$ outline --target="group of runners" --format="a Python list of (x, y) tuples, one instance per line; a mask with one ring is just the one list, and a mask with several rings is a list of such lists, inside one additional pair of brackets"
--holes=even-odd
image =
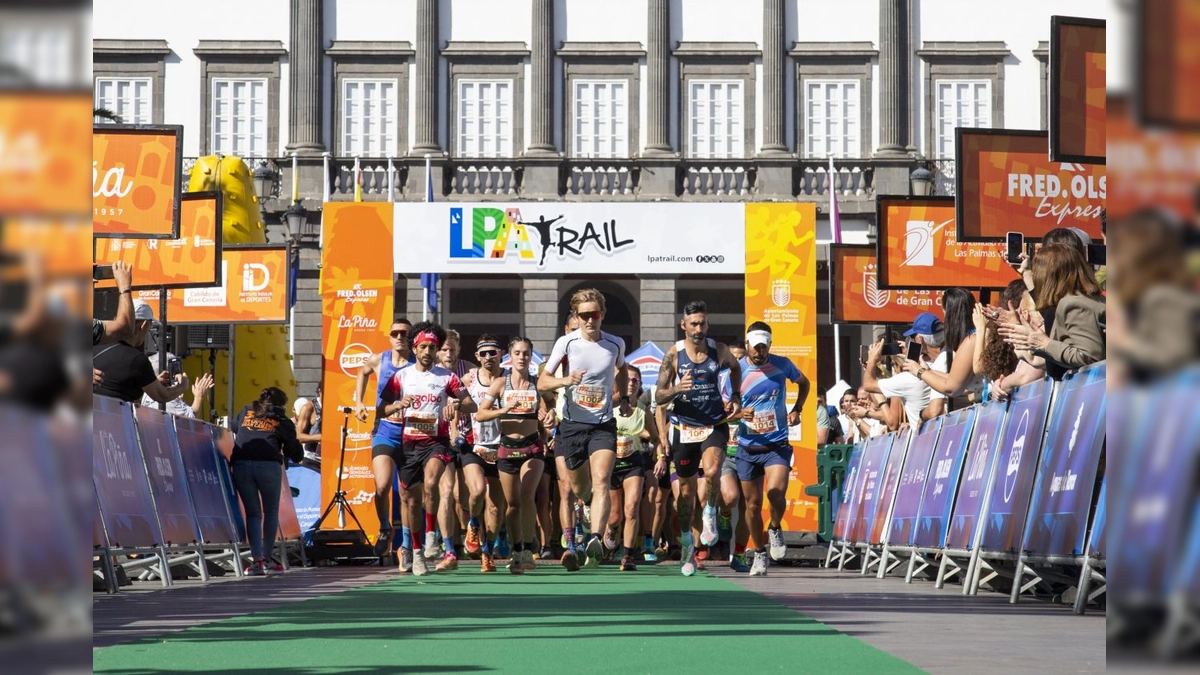
[[(695, 574), (708, 549), (718, 544), (720, 518), (731, 518), (730, 568), (759, 577), (788, 551), (780, 528), (792, 459), (787, 428), (796, 424), (810, 384), (790, 360), (771, 354), (771, 328), (762, 321), (749, 325), (744, 344), (723, 345), (708, 337), (707, 307), (701, 301), (686, 305), (680, 325), (686, 336), (665, 353), (655, 390), (644, 392), (639, 370), (625, 361), (625, 341), (602, 330), (606, 300), (598, 290), (588, 289), (574, 293), (564, 331), (537, 375), (531, 372), (532, 342), (516, 336), (504, 344), (493, 334), (481, 334), (473, 348), (478, 368), (457, 360), (456, 336), (433, 322), (394, 321), (389, 332), (391, 350), (373, 355), (358, 375), (355, 416), (365, 421), (371, 413), (363, 403), (371, 376), (378, 379), (371, 460), (376, 486), (374, 502), (382, 528), (375, 548), (381, 556), (396, 550), (400, 572), (418, 575), (458, 569), (460, 556), (479, 559), (481, 572), (496, 572), (496, 559), (507, 559), (507, 571), (517, 575), (536, 569), (535, 559), (558, 559), (567, 571), (598, 567), (603, 559), (619, 558), (621, 571), (636, 571), (639, 562), (655, 563), (672, 555), (677, 528), (680, 568), (685, 577)], [(391, 489), (399, 472), (400, 514), (391, 514)], [(788, 381), (798, 385), (796, 404), (786, 407)], [(771, 518), (764, 528), (761, 510), (766, 499)]]

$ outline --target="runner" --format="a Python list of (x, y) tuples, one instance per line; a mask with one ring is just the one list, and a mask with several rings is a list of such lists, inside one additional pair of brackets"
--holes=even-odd
[[(732, 570), (743, 573), (750, 572), (750, 566), (746, 563), (744, 554), (749, 535), (745, 502), (737, 475), (736, 457), (740, 432), (740, 416), (727, 420), (730, 424), (730, 435), (721, 469), (720, 484), (720, 494), (722, 506), (721, 518), (728, 517), (731, 522), (732, 538), (729, 553), (729, 565)], [(720, 383), (723, 398), (729, 398), (733, 395), (729, 370), (723, 370), (720, 374)], [(746, 355), (744, 345), (735, 343), (728, 345), (731, 354), (740, 361)]]
[[(472, 451), (467, 441), (472, 429), (470, 415), (462, 412), (450, 421), (452, 454), (455, 458), (455, 469), (443, 472), (439, 487), (440, 499), (437, 524), (443, 540), (448, 539), (458, 544), (460, 512), (458, 505), (461, 497), (458, 465), (460, 455)], [(461, 337), (457, 330), (446, 329), (446, 339), (439, 349), (435, 363), (455, 373), (462, 381), (475, 364), (459, 358)], [(425, 557), (435, 559), (439, 553), (436, 536), (430, 536), (434, 529), (428, 528), (426, 538)], [(465, 515), (462, 524), (467, 524)]]
[[(613, 391), (625, 392), (628, 386), (625, 365), (625, 345), (623, 339), (601, 331), (605, 308), (605, 297), (594, 288), (575, 292), (571, 300), (572, 313), (578, 317), (581, 327), (558, 340), (546, 364), (546, 372), (554, 372), (562, 362), (568, 365), (566, 377), (541, 376), (538, 383), (538, 391), (551, 392), (566, 387), (563, 421), (559, 424), (556, 454), (561, 454), (573, 491), (585, 502), (591, 504), (591, 513), (599, 517), (609, 513), (609, 483), (615, 459), (616, 426), (613, 414)], [(578, 570), (578, 555), (575, 549), (574, 531), (564, 521), (563, 526), (566, 545), (561, 564), (570, 571)], [(599, 534), (584, 522), (590, 532), (585, 548), (587, 567), (598, 567), (603, 552)], [(624, 415), (631, 412), (629, 397), (622, 394), (619, 404)]]
[[(616, 551), (621, 544), (616, 537), (624, 524), (623, 542), (625, 551), (620, 564), (620, 571), (637, 571), (634, 556), (638, 545), (640, 512), (646, 465), (645, 452), (656, 444), (653, 421), (646, 407), (639, 405), (632, 410), (630, 415), (616, 414), (617, 440), (616, 459), (609, 488), (615, 492), (604, 538), (604, 546), (610, 553)], [(628, 384), (626, 394), (633, 400), (638, 400), (642, 392), (640, 371), (634, 366), (626, 364)]]
[[(475, 412), (476, 405), (466, 388), (454, 373), (435, 364), (437, 351), (445, 337), (444, 329), (432, 322), (421, 322), (414, 327), (413, 342), (416, 360), (412, 366), (398, 370), (387, 383), (381, 395), (381, 409), (387, 415), (403, 415), (402, 465), (400, 469), (403, 508), (416, 541), (420, 541), (419, 532), (427, 527), (427, 522), (420, 519), (420, 504), (431, 518), (437, 514), (439, 480), (446, 466), (454, 460), (450, 450), (450, 421), (459, 410), (466, 413)], [(457, 569), (457, 554), (452, 540), (447, 540), (445, 558), (436, 566), (439, 571)], [(419, 576), (429, 573), (424, 554), (414, 556), (413, 572)]]
[[(771, 327), (763, 322), (755, 322), (748, 327), (746, 342), (749, 354), (742, 362), (744, 376), (741, 389), (744, 403), (736, 462), (750, 528), (749, 539), (755, 553), (750, 576), (765, 576), (769, 565), (763, 533), (762, 510), (764, 476), (770, 511), (770, 526), (768, 531), (771, 559), (781, 560), (787, 551), (781, 527), (786, 493), (792, 462), (792, 449), (788, 442), (788, 427), (799, 424), (801, 411), (810, 389), (810, 382), (789, 359), (771, 354)], [(786, 381), (797, 383), (799, 388), (797, 401), (790, 411), (786, 410)]]
[[(563, 419), (567, 398), (561, 389), (556, 395), (553, 428), (553, 433), (547, 448), (552, 449), (553, 461), (548, 462), (544, 474), (553, 474), (556, 490), (555, 498), (557, 503), (560, 529), (563, 533), (559, 547), (564, 553), (558, 557), (564, 556), (567, 545), (566, 531), (575, 529), (574, 507), (575, 499), (572, 489), (570, 475), (566, 467), (566, 461), (558, 446), (558, 425)], [(564, 323), (563, 336), (568, 335), (579, 328), (579, 318), (571, 312)], [(565, 360), (556, 370), (547, 370), (545, 361), (541, 364), (542, 374), (549, 372), (558, 377), (568, 375)], [(551, 534), (557, 530), (550, 530)]]
[(538, 377), (529, 375), (529, 363), (532, 356), (532, 342), (525, 337), (514, 337), (509, 344), (511, 370), (492, 382), (480, 405), (476, 418), (482, 422), (498, 420), (500, 433), (497, 465), (507, 507), (505, 518), (510, 536), (515, 543), (508, 567), (510, 573), (519, 574), (535, 569), (533, 556), (536, 521), (535, 497), (544, 468), (544, 432), (538, 415), (547, 407), (543, 396), (538, 393)]
[[(480, 422), (476, 413), (471, 416), (472, 429), (467, 450), (458, 456), (468, 496), (466, 510), (469, 515), (464, 547), (469, 554), (481, 551), (481, 573), (496, 572), (493, 550), (493, 538), (498, 535), (500, 524), (499, 514), (506, 509), (496, 461), (500, 438), (500, 430), (497, 421)], [(501, 352), (499, 339), (491, 334), (482, 334), (477, 341), (476, 355), (482, 366), (467, 373), (465, 384), (472, 398), (478, 403), (484, 400), (490, 386), (505, 375), (499, 365)], [(485, 507), (485, 497), (489, 497), (493, 508), (488, 508), (481, 527), (480, 517)]]
[[(741, 406), (741, 368), (726, 346), (707, 337), (707, 305), (700, 300), (686, 304), (680, 326), (687, 337), (673, 345), (664, 357), (657, 382), (656, 401), (660, 407), (671, 404), (669, 436), (672, 462), (679, 480), (674, 483), (681, 533), (681, 571), (686, 577), (696, 574), (695, 549), (691, 528), (697, 491), (697, 473), (703, 468), (706, 484), (701, 543), (709, 547), (718, 540), (716, 499), (718, 494), (722, 458), (730, 433), (726, 419), (737, 416)], [(733, 397), (724, 403), (719, 389), (718, 374), (724, 367), (729, 369)], [(657, 460), (665, 469), (666, 458)]]
[[(388, 417), (380, 414), (377, 407), (372, 435), (372, 469), (375, 480), (375, 492), (374, 503), (380, 525), (380, 532), (375, 545), (375, 554), (381, 556), (393, 549), (394, 522), (401, 521), (401, 513), (394, 520), (391, 515), (391, 498), (392, 484), (397, 470), (402, 464), (401, 452), (403, 425), (401, 416)], [(378, 406), (379, 393), (398, 370), (411, 364), (413, 360), (410, 344), (412, 325), (407, 319), (398, 318), (390, 325), (389, 338), (392, 347), (389, 351), (371, 355), (357, 375), (355, 391), (355, 417), (361, 421), (366, 421), (368, 412), (364, 402), (367, 385), (372, 373), (378, 376), (376, 401)], [(400, 569), (406, 572), (411, 570), (411, 560), (406, 560), (401, 552)]]

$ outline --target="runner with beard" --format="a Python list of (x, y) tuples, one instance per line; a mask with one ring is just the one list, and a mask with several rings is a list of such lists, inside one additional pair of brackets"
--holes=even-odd
[[(493, 549), (493, 541), (500, 531), (500, 516), (506, 508), (496, 462), (500, 441), (500, 429), (497, 421), (480, 422), (478, 412), (471, 415), (471, 432), (466, 450), (459, 455), (463, 479), (460, 484), (465, 485), (468, 493), (466, 509), (469, 515), (464, 547), (471, 554), (481, 551), (481, 572), (488, 573), (496, 571)], [(501, 346), (498, 338), (491, 334), (482, 334), (477, 341), (476, 354), (481, 366), (467, 373), (465, 383), (473, 401), (482, 402), (493, 383), (503, 378), (504, 372), (499, 365), (501, 358)], [(493, 508), (488, 508), (481, 527), (480, 517), (485, 507), (485, 495)]]

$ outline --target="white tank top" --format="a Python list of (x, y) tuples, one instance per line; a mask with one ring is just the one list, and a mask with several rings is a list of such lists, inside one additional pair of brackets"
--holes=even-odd
[[(500, 438), (499, 421), (498, 419), (487, 422), (478, 422), (475, 414), (471, 414), (471, 421), (475, 445), (498, 446)], [(479, 379), (480, 369), (476, 368), (471, 370), (468, 375), (468, 390), (471, 397), (477, 404), (481, 404), (490, 387), (491, 382), (484, 386)], [(508, 376), (506, 370), (500, 377)]]

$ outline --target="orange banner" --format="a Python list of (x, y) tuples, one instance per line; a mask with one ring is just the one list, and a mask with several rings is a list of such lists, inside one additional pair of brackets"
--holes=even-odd
[(1136, 35), (1134, 43), (1137, 65), (1133, 76), (1139, 84), (1139, 119), (1146, 124), (1193, 128), (1200, 128), (1200, 89), (1195, 84), (1200, 81), (1200, 49), (1196, 48), (1196, 36), (1200, 34), (1200, 4), (1192, 0), (1146, 0), (1134, 4)]
[(831, 249), (831, 277), (830, 284), (832, 321), (839, 323), (900, 324), (911, 323), (920, 312), (929, 312), (941, 315), (941, 290), (885, 290), (879, 288), (877, 280), (878, 269), (875, 246), (833, 245)]
[(35, 251), (41, 256), (46, 276), (52, 279), (62, 278), (85, 279), (91, 274), (91, 263), (86, 253), (92, 245), (92, 231), (84, 219), (64, 220), (49, 220), (37, 218), (12, 218), (4, 221), (0, 226), (0, 251), (13, 256), (24, 251)]
[(1104, 20), (1054, 16), (1052, 21), (1049, 81), (1050, 113), (1049, 121), (1050, 159), (1054, 161), (1104, 164), (1106, 153), (1105, 125), (1106, 111), (1106, 31)]
[[(172, 325), (205, 323), (250, 324), (287, 323), (290, 305), (289, 288), (289, 248), (280, 246), (247, 245), (223, 247), (221, 266), (221, 285), (209, 288), (186, 288), (167, 291), (167, 322)], [(151, 304), (158, 311), (158, 291), (142, 290), (134, 292), (134, 296)]]
[(1109, 218), (1120, 218), (1145, 207), (1164, 208), (1187, 220), (1196, 213), (1195, 193), (1200, 181), (1200, 163), (1186, 159), (1200, 157), (1200, 132), (1166, 129), (1147, 130), (1137, 125), (1132, 117), (1128, 99), (1114, 97), (1108, 100), (1107, 135), (1108, 152), (1112, 156), (1113, 186), (1108, 190), (1107, 211)]
[[(362, 423), (338, 410), (355, 405), (354, 392), (356, 375), (369, 356), (391, 349), (387, 334), (394, 312), (393, 222), (394, 203), (324, 203), (323, 217), (321, 290), (323, 313), (324, 385), (322, 402), (328, 421), (322, 443), (322, 504), (332, 498), (338, 486), (338, 467), (341, 460), (340, 427), (348, 423), (342, 485), (355, 514), (373, 541), (380, 529), (374, 505), (374, 481), (371, 465), (371, 432), (374, 422), (373, 417)], [(344, 521), (331, 517), (322, 522), (322, 529), (356, 529), (353, 520), (346, 515)], [(374, 377), (368, 386), (365, 400), (370, 410), (374, 407), (376, 384)]]
[(92, 113), (92, 92), (47, 93), (8, 91), (0, 93), (0, 214), (49, 216), (86, 217), (85, 174), (88, 152), (88, 130)]
[(119, 236), (127, 238), (147, 238), (172, 239), (179, 237), (180, 201), (182, 177), (182, 125), (146, 126), (101, 125), (94, 128), (93, 135), (92, 187), (93, 201), (93, 230), (95, 236)]
[(1018, 278), (1016, 271), (1004, 261), (1004, 245), (988, 242), (958, 242), (955, 221), (955, 203), (953, 197), (893, 197), (881, 196), (877, 198), (878, 256), (882, 262), (878, 270), (878, 289), (901, 289), (928, 290), (967, 286), (974, 288), (1002, 288)]
[(1002, 241), (1008, 231), (1021, 232), (1027, 241), (1038, 241), (1050, 230), (1061, 227), (1078, 227), (1095, 239), (1101, 237), (1100, 216), (1106, 200), (1106, 174), (1104, 165), (1062, 164), (1048, 160), (1046, 132), (1017, 130), (960, 128), (956, 129), (956, 173), (957, 224), (959, 241)]
[[(746, 262), (745, 281), (745, 309), (747, 325), (755, 321), (764, 321), (772, 327), (772, 353), (791, 359), (812, 385), (809, 398), (803, 407), (799, 436), (790, 438), (794, 451), (792, 471), (786, 497), (788, 505), (782, 523), (784, 530), (811, 532), (818, 531), (818, 504), (816, 499), (804, 493), (804, 487), (817, 484), (816, 459), (816, 415), (815, 398), (817, 391), (816, 343), (817, 339), (816, 266), (816, 208), (814, 203), (771, 204), (751, 203), (745, 206)], [(788, 406), (794, 405), (796, 393), (788, 389)]]
[[(221, 194), (216, 192), (184, 193), (182, 198), (180, 238), (171, 240), (112, 238), (95, 239), (94, 264), (110, 266), (120, 260), (131, 265), (133, 273), (133, 287), (141, 289), (210, 287), (220, 284), (221, 238)], [(112, 288), (116, 285), (112, 279), (96, 281), (96, 288)]]

